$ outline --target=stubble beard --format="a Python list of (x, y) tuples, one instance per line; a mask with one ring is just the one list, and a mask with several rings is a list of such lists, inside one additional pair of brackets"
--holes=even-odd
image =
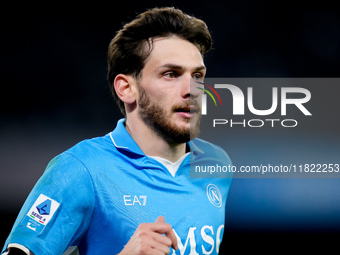
[(170, 143), (186, 143), (195, 138), (199, 133), (200, 122), (201, 116), (201, 109), (199, 103), (195, 100), (189, 100), (192, 101), (184, 105), (173, 105), (171, 113), (178, 109), (182, 108), (191, 104), (195, 105), (198, 116), (195, 120), (187, 119), (184, 121), (190, 122), (190, 128), (179, 127), (171, 121), (170, 115), (168, 117), (165, 109), (160, 106), (157, 102), (151, 102), (144, 89), (139, 85), (139, 109), (138, 111), (139, 115), (146, 125), (152, 129), (158, 136), (162, 138), (166, 141)]

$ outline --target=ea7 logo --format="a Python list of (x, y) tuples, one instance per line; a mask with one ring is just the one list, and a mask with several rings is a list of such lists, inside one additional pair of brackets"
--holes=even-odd
[[(312, 115), (305, 107), (303, 104), (307, 103), (311, 99), (311, 95), (310, 91), (304, 88), (296, 87), (281, 87), (281, 115), (287, 115), (287, 105), (291, 104), (296, 106), (304, 115)], [(215, 84), (214, 87), (216, 89), (226, 89), (230, 91), (232, 95), (233, 100), (233, 115), (245, 115), (245, 97), (241, 89), (234, 85), (228, 84)], [(272, 104), (270, 108), (261, 110), (254, 107), (253, 100), (253, 88), (248, 86), (247, 91), (247, 105), (250, 112), (256, 115), (262, 116), (271, 114), (275, 112), (278, 106), (278, 88), (273, 86), (272, 91)], [(202, 115), (207, 115), (207, 97), (205, 93), (202, 97)], [(304, 96), (300, 98), (290, 98), (287, 96), (291, 93), (298, 93)], [(213, 98), (213, 94), (209, 93), (208, 94)], [(209, 92), (203, 88), (205, 92)], [(220, 101), (222, 106), (220, 98), (218, 97)], [(214, 94), (218, 95), (217, 92)], [(215, 104), (216, 106), (216, 102), (214, 99)]]
[(146, 204), (147, 196), (145, 195), (137, 196), (125, 195), (123, 196), (124, 202), (124, 204), (127, 206), (132, 206), (136, 205), (145, 206)]

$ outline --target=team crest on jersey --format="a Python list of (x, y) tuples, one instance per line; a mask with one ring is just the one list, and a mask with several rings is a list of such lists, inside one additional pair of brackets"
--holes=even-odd
[(218, 188), (213, 184), (209, 184), (207, 187), (207, 195), (210, 202), (216, 207), (221, 207), (222, 205), (222, 197), (220, 192)]
[(51, 219), (58, 208), (60, 204), (56, 201), (42, 194), (41, 194), (30, 209), (26, 215), (23, 219), (21, 223), (28, 228), (35, 231), (39, 233), (43, 232), (42, 231)]

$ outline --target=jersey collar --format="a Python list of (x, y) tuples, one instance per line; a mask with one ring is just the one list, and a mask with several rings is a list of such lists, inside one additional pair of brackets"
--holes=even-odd
[(118, 150), (123, 151), (131, 152), (138, 155), (145, 156), (145, 154), (144, 153), (133, 139), (128, 132), (125, 127), (125, 118), (119, 120), (116, 127), (110, 134), (111, 139), (114, 145)]
[[(127, 131), (125, 125), (125, 118), (119, 120), (115, 129), (109, 134), (112, 141), (114, 145), (118, 150), (133, 153), (141, 156), (145, 156), (144, 152), (143, 152)], [(195, 139), (188, 143), (191, 152), (195, 154), (199, 154), (204, 153), (195, 143)]]

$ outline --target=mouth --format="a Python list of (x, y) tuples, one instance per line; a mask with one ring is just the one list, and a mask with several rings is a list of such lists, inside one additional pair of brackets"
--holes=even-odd
[(175, 109), (174, 112), (179, 114), (182, 117), (186, 119), (190, 119), (194, 117), (198, 111), (197, 107), (193, 105), (190, 105), (181, 107)]

